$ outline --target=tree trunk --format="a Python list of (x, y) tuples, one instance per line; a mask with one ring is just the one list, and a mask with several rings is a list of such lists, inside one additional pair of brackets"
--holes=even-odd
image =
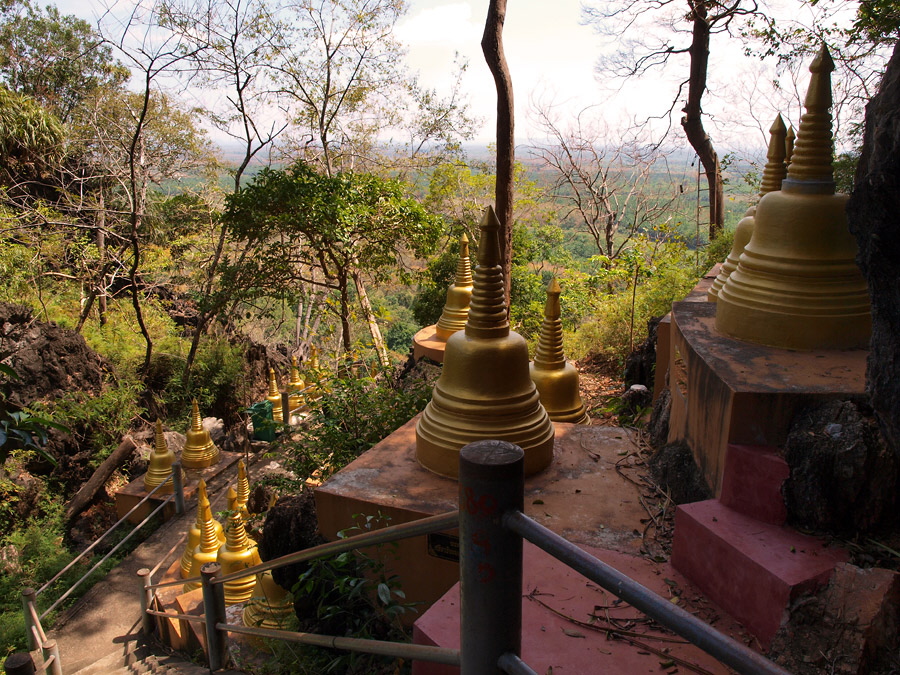
[(338, 283), (340, 298), (340, 313), (342, 346), (345, 353), (351, 353), (351, 331), (349, 319), (349, 297), (347, 271), (342, 268), (338, 274)]
[(871, 99), (866, 109), (864, 138), (853, 189), (847, 208), (848, 224), (859, 245), (857, 260), (869, 286), (872, 312), (872, 335), (867, 374), (867, 388), (883, 435), (894, 452), (900, 453), (900, 330), (900, 244), (897, 222), (900, 211), (900, 42), (898, 42), (885, 71), (878, 94)]
[(370, 331), (375, 349), (382, 367), (387, 369), (390, 365), (390, 360), (385, 343), (369, 300), (363, 280), (360, 273), (357, 269), (353, 268), (351, 274), (355, 284), (361, 307)]
[(66, 505), (65, 518), (67, 524), (71, 524), (73, 520), (93, 502), (98, 492), (106, 483), (114, 471), (118, 468), (130, 457), (136, 446), (131, 437), (125, 437), (118, 447), (101, 464), (87, 481), (78, 491)]
[(709, 59), (710, 31), (708, 16), (707, 0), (689, 0), (693, 25), (690, 51), (690, 71), (688, 83), (688, 96), (681, 123), (690, 144), (697, 154), (705, 172), (709, 195), (709, 238), (711, 242), (722, 230), (724, 223), (724, 193), (719, 160), (709, 136), (705, 131), (702, 120), (702, 98), (706, 89)]
[(494, 79), (497, 92), (497, 169), (495, 195), (495, 211), (500, 224), (499, 240), (502, 272), (504, 277), (505, 296), (509, 312), (511, 273), (514, 173), (515, 148), (514, 137), (514, 108), (512, 82), (503, 49), (502, 34), (506, 10), (506, 0), (491, 0), (490, 2), (481, 44), (485, 59)]
[(105, 224), (106, 220), (104, 192), (102, 186), (99, 192), (98, 223), (98, 228), (96, 232), (96, 243), (98, 250), (101, 271), (96, 282), (97, 286), (97, 295), (99, 322), (101, 326), (105, 326), (107, 321), (107, 275), (108, 269), (106, 265), (107, 259), (107, 254), (105, 236)]

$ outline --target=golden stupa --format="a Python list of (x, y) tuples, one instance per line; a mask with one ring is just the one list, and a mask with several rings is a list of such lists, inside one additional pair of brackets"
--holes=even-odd
[[(256, 543), (248, 537), (237, 502), (237, 495), (233, 488), (229, 488), (228, 497), (228, 506), (230, 513), (225, 529), (226, 541), (219, 547), (216, 561), (221, 565), (221, 575), (225, 575), (245, 569), (261, 563), (257, 548)], [(226, 605), (231, 605), (247, 601), (251, 597), (256, 581), (254, 574), (224, 583)]]
[[(770, 129), (770, 140), (767, 153), (767, 162), (764, 168), (760, 187), (759, 198), (770, 192), (779, 190), (788, 170), (785, 161), (787, 150), (786, 134), (787, 130), (780, 113)], [(718, 293), (727, 279), (737, 267), (741, 254), (751, 238), (755, 224), (755, 216), (758, 200), (747, 211), (736, 227), (731, 251), (722, 265), (719, 273), (708, 291), (708, 300), (713, 302), (717, 300)]]
[(445, 304), (442, 314), (435, 327), (435, 334), (442, 340), (446, 340), (453, 334), (465, 328), (468, 315), (473, 286), (473, 282), (469, 252), (469, 244), (467, 236), (463, 234), (459, 241), (459, 254), (455, 282), (447, 291)]
[(283, 423), (284, 419), (282, 408), (282, 396), (278, 386), (274, 368), (269, 368), (268, 387), (268, 391), (266, 398), (272, 405), (272, 414), (274, 423)]
[(210, 518), (218, 543), (215, 550), (225, 541), (224, 529), (220, 523), (212, 517), (205, 481), (201, 478), (198, 484), (197, 518), (188, 532), (188, 540), (182, 556), (180, 565), (182, 578), (186, 578), (190, 576), (193, 554), (196, 547), (200, 545), (203, 523), (207, 513), (210, 512)]
[(200, 469), (208, 467), (218, 462), (220, 458), (219, 450), (214, 444), (208, 431), (203, 427), (197, 400), (193, 399), (192, 404), (191, 425), (186, 435), (186, 442), (182, 452), (181, 463), (184, 468), (195, 469)]
[(740, 258), (738, 265), (719, 292), (715, 327), (723, 334), (742, 340), (777, 347), (801, 350), (859, 348), (867, 346), (871, 332), (870, 303), (866, 283), (855, 261), (857, 245), (848, 228), (845, 210), (847, 195), (835, 193), (833, 174), (833, 151), (830, 77), (835, 65), (824, 45), (810, 67), (812, 75), (789, 169), (781, 190), (766, 194), (758, 204), (753, 235)]
[[(219, 551), (222, 545), (216, 527), (218, 523), (212, 516), (211, 507), (207, 498), (198, 503), (198, 510), (202, 508), (202, 515), (197, 517), (200, 522), (200, 532), (199, 543), (191, 551), (190, 567), (185, 575), (182, 561), (182, 578), (199, 577), (201, 568), (204, 564), (217, 561)], [(183, 589), (185, 593), (200, 587), (202, 582), (198, 581), (184, 583)]]
[(793, 126), (792, 124), (787, 131), (785, 139), (785, 165), (789, 168), (791, 163), (796, 137), (796, 135)]
[(249, 501), (250, 493), (250, 485), (246, 468), (244, 461), (242, 459), (238, 461), (238, 470), (236, 496), (236, 501), (237, 507), (243, 519), (247, 519), (250, 515), (247, 509), (247, 505)]
[(553, 278), (548, 286), (544, 315), (535, 357), (530, 366), (530, 375), (537, 388), (541, 402), (552, 421), (582, 424), (589, 424), (590, 420), (580, 394), (578, 370), (566, 359), (563, 350), (560, 299), (561, 289), (557, 279)]
[[(161, 421), (157, 419), (155, 427), (154, 448), (151, 452), (148, 459), (148, 469), (144, 476), (144, 487), (149, 492), (168, 479), (172, 472), (172, 466), (175, 461), (175, 455), (166, 442)], [(174, 489), (173, 481), (170, 481), (158, 490), (156, 494), (172, 494)]]
[(505, 440), (517, 444), (525, 451), (524, 468), (526, 476), (546, 469), (553, 459), (554, 429), (529, 374), (528, 344), (520, 335), (510, 330), (504, 293), (504, 283), (500, 262), (498, 233), (499, 223), (492, 208), (488, 207), (483, 218), (469, 314), (465, 330), (453, 334), (447, 341), (442, 374), (434, 387), (433, 396), (416, 425), (416, 457), (425, 468), (444, 476), (458, 477), (459, 448), (473, 441), (485, 439)]
[(294, 608), (291, 594), (276, 583), (273, 579), (271, 569), (256, 575), (256, 582), (250, 599), (242, 613), (242, 622), (244, 626), (266, 628), (276, 630), (286, 630), (293, 624)]
[(306, 384), (304, 379), (300, 372), (297, 357), (292, 355), (291, 360), (291, 373), (289, 381), (289, 390), (292, 392), (289, 397), (289, 413), (302, 412), (305, 407), (305, 402), (303, 394), (299, 393), (305, 388)]

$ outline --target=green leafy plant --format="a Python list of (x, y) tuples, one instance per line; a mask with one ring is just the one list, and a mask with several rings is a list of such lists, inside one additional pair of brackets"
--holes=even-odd
[[(399, 622), (399, 617), (415, 609), (400, 587), (398, 577), (386, 573), (383, 557), (391, 553), (380, 545), (372, 557), (360, 551), (342, 553), (332, 557), (313, 560), (293, 588), (302, 630), (306, 629), (323, 634), (382, 640), (404, 640), (406, 636)], [(305, 650), (307, 667), (314, 667), (308, 672), (378, 673), (385, 663), (384, 657), (318, 649)], [(340, 539), (387, 525), (390, 519), (379, 512), (377, 515), (354, 514), (357, 524), (338, 533)]]
[[(0, 374), (6, 378), (0, 385), (0, 468), (4, 464), (11, 451), (15, 449), (30, 449), (34, 450), (52, 464), (56, 465), (56, 459), (44, 449), (48, 439), (48, 429), (53, 428), (67, 433), (69, 428), (46, 417), (35, 415), (25, 410), (17, 410), (8, 403), (9, 386), (11, 381), (20, 379), (14, 368), (0, 362)], [(0, 354), (1, 359), (9, 355)]]

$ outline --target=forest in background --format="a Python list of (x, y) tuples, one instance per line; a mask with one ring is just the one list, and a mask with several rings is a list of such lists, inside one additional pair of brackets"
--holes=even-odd
[[(272, 4), (234, 0), (148, 3), (106, 14), (96, 26), (25, 0), (5, 0), (0, 12), (0, 301), (26, 304), (38, 319), (75, 330), (112, 365), (102, 392), (87, 398), (80, 392), (14, 406), (9, 397), (16, 385), (15, 354), (2, 352), (1, 519), (10, 532), (2, 543), (23, 548), (27, 537), (36, 538), (35, 560), (45, 557), (50, 538), (63, 535), (59, 507), (69, 494), (39, 454), (40, 436), (28, 419), (64, 423), (89, 451), (88, 465), (96, 466), (130, 430), (158, 416), (179, 427), (192, 397), (199, 400), (206, 414), (229, 417), (251, 405), (265, 383), (244, 381), (243, 357), (251, 341), (307, 360), (314, 346), (325, 369), (338, 376), (347, 360), (382, 374), (406, 358), (415, 331), (437, 320), (456, 268), (458, 239), (463, 232), (475, 243), (482, 210), (494, 202), (496, 171), (492, 151), (471, 152), (472, 120), (461, 87), (439, 94), (401, 67), (392, 29), (405, 6), (395, 0)], [(515, 176), (510, 315), (513, 327), (533, 342), (541, 325), (546, 285), (554, 275), (561, 283), (566, 355), (575, 360), (590, 356), (618, 374), (628, 353), (645, 338), (648, 319), (663, 314), (730, 250), (729, 231), (752, 203), (759, 184), (761, 157), (716, 152), (713, 171), (676, 135), (661, 139), (642, 126), (613, 132), (589, 111), (575, 119), (561, 118), (548, 109), (541, 111), (547, 142), (518, 149)], [(897, 23), (888, 3), (857, 4), (841, 32), (826, 22), (805, 32), (783, 30), (754, 3), (691, 2), (690, 22), (671, 26), (692, 36), (701, 9), (709, 31), (747, 42), (747, 50), (778, 59), (799, 84), (787, 97), (801, 98), (810, 54), (826, 36), (841, 67), (857, 76), (837, 78), (846, 154), (836, 159), (846, 187), (854, 162), (854, 132)], [(30, 523), (16, 515), (24, 497), (23, 472), (43, 481)], [(183, 105), (191, 88), (219, 93), (205, 110)], [(344, 384), (356, 394), (386, 385), (375, 376)], [(638, 5), (604, 2), (607, 22)], [(710, 197), (721, 188), (722, 231), (717, 230)], [(224, 153), (210, 141), (208, 126), (231, 138)], [(630, 59), (650, 67), (653, 50)], [(458, 63), (458, 84), (470, 66)], [(667, 112), (678, 118), (680, 99)]]

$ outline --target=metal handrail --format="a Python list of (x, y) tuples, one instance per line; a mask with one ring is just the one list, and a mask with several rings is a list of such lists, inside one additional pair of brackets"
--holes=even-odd
[(35, 595), (39, 595), (89, 553), (113, 531), (127, 519), (169, 481), (173, 479), (173, 475), (168, 475), (165, 480), (155, 487), (146, 495), (130, 510), (95, 541), (77, 556), (68, 564), (35, 592)]
[[(228, 632), (291, 641), (310, 645), (437, 662), (458, 666), (465, 672), (504, 672), (510, 675), (537, 675), (521, 658), (522, 541), (532, 543), (741, 674), (790, 675), (781, 667), (685, 611), (526, 516), (523, 511), (523, 450), (503, 441), (478, 441), (460, 449), (460, 501), (458, 510), (377, 530), (300, 551), (224, 576), (218, 563), (207, 563), (200, 568), (209, 664), (211, 672), (225, 666)], [(460, 650), (232, 625), (225, 620), (224, 583), (290, 564), (457, 527), (460, 532)], [(199, 617), (154, 611), (144, 604), (145, 622), (154, 615), (200, 622)], [(145, 577), (144, 592), (183, 581), (151, 585)]]
[(40, 615), (40, 619), (44, 618), (64, 600), (88, 577), (127, 542), (131, 537), (147, 523), (161, 510), (172, 501), (174, 500), (174, 495), (168, 495), (166, 499), (158, 506), (139, 524), (103, 557), (96, 563), (64, 593)]

